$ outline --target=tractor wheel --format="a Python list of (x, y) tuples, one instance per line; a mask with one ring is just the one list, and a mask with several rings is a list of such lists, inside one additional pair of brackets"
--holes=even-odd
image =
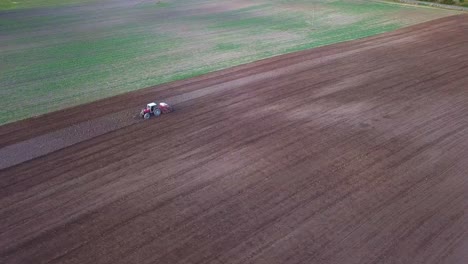
[(145, 113), (143, 117), (145, 119), (149, 119), (150, 118), (150, 114), (149, 113)]
[(161, 110), (158, 108), (154, 110), (153, 113), (155, 117), (159, 117), (157, 116), (161, 115)]

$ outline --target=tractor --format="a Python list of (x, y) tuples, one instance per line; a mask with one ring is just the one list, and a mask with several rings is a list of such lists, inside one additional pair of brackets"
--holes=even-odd
[(145, 119), (149, 119), (152, 113), (155, 117), (161, 116), (159, 115), (169, 113), (173, 111), (172, 107), (167, 104), (168, 103), (161, 102), (159, 103), (153, 102), (147, 104), (146, 108), (142, 109), (140, 113), (140, 116)]

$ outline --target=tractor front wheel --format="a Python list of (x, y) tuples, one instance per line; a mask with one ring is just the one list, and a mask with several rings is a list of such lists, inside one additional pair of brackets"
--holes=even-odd
[(150, 118), (150, 114), (149, 113), (145, 113), (143, 116), (144, 119), (149, 119)]

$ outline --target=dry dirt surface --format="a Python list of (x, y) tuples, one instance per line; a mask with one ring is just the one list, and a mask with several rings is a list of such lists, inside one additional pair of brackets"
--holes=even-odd
[[(0, 174), (0, 263), (127, 263), (266, 263), (357, 263), (468, 263), (468, 90), (468, 15), (461, 15), (442, 19), (369, 38), (281, 56), (187, 80), (150, 88), (0, 127), (1, 167)], [(177, 112), (144, 121), (134, 116), (144, 104), (159, 97), (175, 106)]]

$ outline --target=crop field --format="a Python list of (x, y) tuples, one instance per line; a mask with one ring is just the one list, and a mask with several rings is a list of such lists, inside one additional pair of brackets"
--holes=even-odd
[[(0, 126), (0, 263), (9, 264), (381, 264), (468, 264), (468, 74), (468, 14), (447, 17), (367, 38), (282, 55), (184, 80), (159, 85), (32, 118)], [(143, 102), (155, 97), (162, 98), (176, 108), (175, 112), (146, 120), (136, 117)]]
[(274, 0), (166, 0), (162, 1), (128, 0), (73, 0), (68, 2), (51, 0), (31, 1), (20, 1), (0, 0), (0, 103), (0, 125), (22, 119), (138, 89), (176, 80), (183, 79), (281, 54), (369, 36), (434, 19), (455, 14), (457, 12), (374, 1), (340, 0), (336, 1)]

